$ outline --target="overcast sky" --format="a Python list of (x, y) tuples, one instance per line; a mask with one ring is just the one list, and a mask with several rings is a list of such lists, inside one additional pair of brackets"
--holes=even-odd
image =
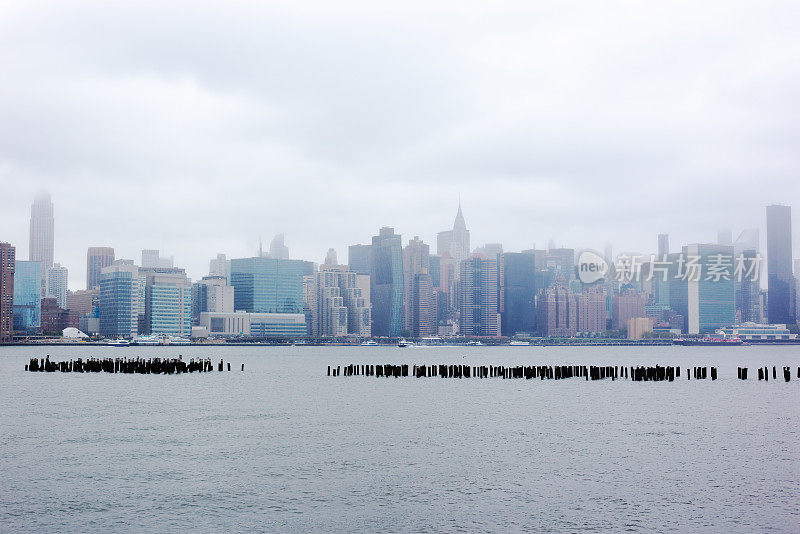
[(507, 251), (546, 246), (549, 239), (562, 246), (653, 252), (657, 233), (669, 232), (673, 250), (688, 242), (714, 242), (718, 228), (764, 227), (764, 207), (770, 203), (794, 204), (795, 257), (800, 256), (800, 101), (800, 3), (796, 2), (433, 2), (351, 3), (335, 2), (0, 2), (0, 239), (18, 245), (18, 257), (27, 259), (30, 204), (37, 190), (50, 191), (55, 207), (55, 258), (70, 269), (70, 289), (84, 288), (86, 247), (111, 245), (119, 256), (139, 261), (141, 248), (159, 248), (197, 279), (208, 271), (208, 260), (221, 251), (234, 258), (254, 255), (261, 235), (266, 248), (274, 233), (284, 232), (292, 257), (322, 262), (329, 246), (346, 262), (348, 244), (367, 242), (380, 226), (393, 226), (407, 240), (417, 234), (435, 249), (435, 233), (451, 227), (460, 195), (473, 246), (501, 241)]

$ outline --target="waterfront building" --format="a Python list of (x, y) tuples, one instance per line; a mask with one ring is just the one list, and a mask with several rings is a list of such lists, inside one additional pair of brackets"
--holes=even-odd
[(583, 291), (579, 294), (574, 295), (577, 308), (577, 331), (581, 333), (602, 333), (606, 331), (606, 298), (602, 285), (596, 285)]
[(721, 334), (726, 338), (737, 338), (747, 341), (790, 341), (797, 340), (798, 335), (790, 331), (785, 324), (761, 324), (750, 322), (744, 323), (718, 329), (716, 333)]
[(47, 270), (45, 296), (55, 298), (60, 308), (67, 309), (68, 276), (68, 272), (67, 268), (62, 266), (57, 262)]
[(500, 335), (500, 316), (498, 312), (497, 285), (497, 261), (483, 258), (479, 256), (474, 256), (461, 262), (458, 284), (458, 300), (459, 326), (460, 334), (466, 336), (496, 337)]
[(99, 281), (102, 269), (111, 265), (115, 259), (115, 250), (111, 247), (89, 247), (87, 251), (86, 289), (91, 290), (99, 287)]
[(49, 192), (37, 194), (31, 207), (29, 242), (29, 261), (38, 261), (43, 269), (40, 275), (40, 291), (45, 295), (47, 269), (53, 265), (54, 257), (54, 211)]
[(99, 305), (99, 289), (87, 289), (89, 290), (68, 291), (66, 308), (76, 313), (80, 316), (85, 315), (94, 315), (95, 310)]
[(191, 284), (182, 269), (144, 269), (140, 272), (145, 275), (145, 320), (146, 328), (144, 333), (151, 334), (162, 334), (187, 337), (191, 336), (192, 289)]
[(641, 293), (633, 291), (627, 291), (621, 294), (612, 296), (612, 329), (626, 329), (629, 319), (633, 318), (646, 317), (645, 309), (646, 299), (645, 295)]
[(633, 317), (628, 319), (626, 327), (628, 339), (638, 340), (643, 338), (645, 334), (653, 331), (653, 319), (646, 317)]
[[(437, 234), (437, 255), (443, 258), (446, 253), (452, 259), (456, 266), (460, 266), (460, 262), (468, 258), (470, 253), (470, 233), (467, 229), (462, 211), (460, 202), (459, 202), (457, 214), (455, 218), (452, 230), (442, 231)], [(457, 267), (456, 272), (456, 277), (460, 273)]]
[[(735, 323), (735, 306), (733, 270), (735, 266), (733, 261), (734, 247), (725, 245), (709, 244), (693, 244), (683, 247), (684, 257), (688, 259), (695, 257), (699, 258), (698, 263), (700, 267), (700, 276), (689, 276), (685, 282), (686, 294), (686, 334), (702, 334), (714, 332), (718, 328), (729, 326)], [(721, 258), (731, 262), (730, 275), (726, 278), (721, 276), (719, 280), (712, 276), (712, 266)]]
[(142, 317), (142, 330), (144, 330), (145, 291), (146, 279), (140, 276), (139, 268), (130, 260), (116, 260), (112, 265), (101, 270), (100, 283), (100, 301), (99, 334), (111, 338), (130, 338), (139, 334), (140, 316)]
[(372, 271), (372, 245), (357, 244), (348, 246), (348, 265), (351, 271), (364, 275), (370, 275)]
[(298, 260), (277, 259), (264, 257), (231, 259), (231, 284), (234, 289), (234, 310), (255, 313), (303, 313), (303, 277), (307, 270), (306, 262)]
[(522, 253), (503, 253), (502, 258), (504, 306), (501, 312), (501, 331), (504, 336), (513, 336), (520, 333), (531, 334), (535, 331), (536, 268), (536, 258), (534, 254)]
[(15, 265), (13, 295), (13, 322), (14, 330), (18, 333), (32, 334), (38, 331), (41, 325), (41, 263), (34, 261), (28, 261), (16, 260)]
[(396, 337), (400, 336), (405, 325), (404, 316), (404, 292), (401, 236), (394, 233), (394, 229), (389, 227), (382, 227), (377, 236), (373, 236), (372, 241), (371, 295), (372, 301), (372, 336), (385, 336)]
[(205, 327), (211, 336), (224, 337), (280, 338), (297, 338), (305, 335), (307, 329), (304, 315), (300, 313), (252, 313), (240, 311), (226, 313), (220, 312), (201, 312), (200, 317), (200, 326)]
[[(14, 300), (15, 286), (14, 282), (16, 263), (15, 256), (16, 248), (8, 243), (0, 243), (0, 343), (11, 343), (14, 333)], [(41, 281), (40, 273), (37, 280)]]
[(792, 271), (792, 249), (791, 210), (790, 206), (776, 205), (771, 205), (766, 207), (767, 221), (767, 252), (768, 290), (769, 294), (768, 303), (768, 322), (774, 324), (795, 324), (796, 320), (794, 308), (795, 292)]
[(537, 301), (537, 324), (540, 334), (547, 337), (571, 337), (576, 335), (578, 322), (577, 317), (577, 302), (574, 295), (563, 282), (558, 282), (543, 291)]

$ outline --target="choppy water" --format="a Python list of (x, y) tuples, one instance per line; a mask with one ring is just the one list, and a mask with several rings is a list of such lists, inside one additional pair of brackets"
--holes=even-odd
[[(800, 347), (747, 347), (717, 348), (685, 347), (466, 347), (456, 348), (336, 347), (165, 348), (3, 347), (0, 355), (0, 531), (395, 531), (800, 531), (800, 382), (796, 377)], [(685, 371), (675, 383), (633, 383), (629, 381), (461, 380), (325, 376), (328, 364), (397, 363), (680, 365)], [(233, 362), (233, 372), (171, 376), (24, 373), (28, 358), (49, 353), (55, 360), (92, 356), (208, 356)], [(685, 381), (686, 366), (719, 365), (720, 380)], [(779, 380), (758, 383), (755, 367), (778, 365)], [(748, 382), (735, 379), (738, 365), (750, 367)], [(791, 364), (793, 381), (784, 384), (779, 369)]]

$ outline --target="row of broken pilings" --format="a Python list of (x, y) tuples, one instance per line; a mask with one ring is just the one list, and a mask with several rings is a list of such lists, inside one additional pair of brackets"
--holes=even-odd
[[(135, 374), (175, 374), (199, 372), (213, 372), (214, 364), (210, 358), (192, 358), (188, 361), (184, 361), (182, 355), (177, 358), (154, 358), (150, 359), (134, 358), (89, 358), (85, 360), (81, 358), (59, 362), (51, 361), (48, 354), (45, 359), (32, 358), (29, 364), (25, 365), (25, 370), (30, 372), (95, 373), (103, 372), (110, 373)], [(221, 373), (224, 368), (224, 363), (221, 358), (216, 368)], [(231, 371), (231, 364), (227, 361), (227, 371)], [(244, 363), (240, 368), (244, 372)]]
[[(758, 368), (758, 381), (764, 380), (769, 381), (769, 368), (765, 366), (762, 368)], [(783, 375), (785, 382), (789, 382), (791, 379), (791, 368), (787, 366), (783, 366)], [(739, 367), (738, 370), (738, 378), (742, 380), (747, 380), (747, 373), (748, 369)], [(772, 366), (772, 378), (777, 380), (777, 373), (776, 366)], [(800, 366), (797, 369), (797, 378), (800, 379)]]
[[(633, 381), (674, 381), (681, 373), (680, 367), (666, 366), (582, 366), (578, 365), (534, 366), (472, 366), (460, 364), (452, 365), (435, 365), (381, 364), (351, 364), (344, 366), (328, 366), (327, 376), (347, 376), (406, 377), (427, 378), (431, 377), (450, 378), (485, 378), (558, 380), (570, 378), (583, 378), (587, 381), (610, 378), (612, 380), (629, 378)], [(709, 367), (694, 367), (690, 375), (690, 368), (686, 368), (687, 379), (691, 380), (692, 375), (697, 380), (707, 379), (709, 375)], [(718, 369), (710, 366), (710, 375), (712, 380), (718, 379)]]

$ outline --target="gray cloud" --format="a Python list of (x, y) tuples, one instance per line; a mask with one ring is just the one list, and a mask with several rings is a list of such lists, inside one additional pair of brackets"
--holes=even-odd
[(797, 96), (800, 85), (799, 7), (791, 2), (631, 4), (627, 3), (455, 3), (451, 4), (203, 3), (18, 2), (0, 8), (0, 179), (8, 207), (0, 212), (1, 238), (16, 243), (26, 258), (28, 209), (35, 190), (50, 189), (56, 206), (56, 258), (70, 268), (71, 288), (82, 288), (86, 246), (113, 244), (119, 256), (138, 258), (140, 248), (160, 248), (196, 277), (206, 272), (208, 259), (219, 251), (234, 256), (253, 254), (258, 240), (283, 230), (293, 256), (320, 261), (331, 245), (344, 261), (348, 244), (367, 241), (380, 225), (392, 225), (407, 238), (417, 235), (434, 244), (435, 232), (450, 226), (460, 193), (475, 245), (501, 240), (509, 251), (545, 244), (549, 238), (567, 246), (600, 248), (610, 240), (618, 249), (652, 251), (657, 232), (670, 232), (673, 244), (713, 240), (719, 227), (763, 226), (764, 204), (800, 199)]

